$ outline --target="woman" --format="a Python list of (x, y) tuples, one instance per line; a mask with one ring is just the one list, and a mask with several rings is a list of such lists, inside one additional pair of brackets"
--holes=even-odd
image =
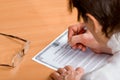
[[(68, 33), (69, 44), (74, 48), (79, 48), (83, 50), (84, 51), (86, 47), (86, 46), (92, 49), (93, 51), (98, 52), (105, 52), (113, 54), (112, 58), (108, 61), (108, 63), (100, 68), (88, 73), (84, 73), (84, 71), (82, 68), (78, 67), (77, 69), (73, 69), (71, 66), (67, 66), (63, 68), (58, 69), (58, 70), (50, 75), (51, 76), (53, 80), (120, 80), (120, 75), (119, 77), (120, 71), (120, 0), (69, 0), (69, 10), (70, 8), (71, 12), (74, 7), (77, 8), (78, 14), (78, 21), (80, 17), (82, 17), (84, 21), (84, 23), (80, 23), (79, 25), (75, 25), (71, 27), (69, 27), (69, 35)], [(80, 33), (83, 29), (84, 27), (88, 27), (87, 28), (86, 32), (82, 34)], [(112, 49), (112, 53), (111, 51)]]

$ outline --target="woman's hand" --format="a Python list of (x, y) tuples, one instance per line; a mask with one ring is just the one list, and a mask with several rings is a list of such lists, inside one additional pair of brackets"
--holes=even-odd
[(55, 72), (50, 75), (51, 79), (54, 80), (80, 80), (83, 74), (84, 74), (84, 70), (81, 68), (80, 67), (75, 69), (74, 71), (73, 67), (69, 66), (67, 66), (63, 68), (60, 68)]
[(68, 42), (73, 49), (77, 49), (77, 48), (82, 50), (83, 51), (87, 50), (86, 49), (86, 47), (88, 47), (92, 50), (97, 53), (104, 53), (102, 52), (107, 53), (111, 53), (111, 49), (107, 47), (105, 47), (97, 42), (96, 40), (89, 30), (83, 31), (83, 30), (85, 26), (85, 24), (81, 23), (79, 24), (73, 25), (68, 28)]

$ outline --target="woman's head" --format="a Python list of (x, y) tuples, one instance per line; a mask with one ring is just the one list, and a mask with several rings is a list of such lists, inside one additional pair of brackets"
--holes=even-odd
[[(103, 35), (104, 33), (106, 37), (110, 37), (114, 32), (116, 32), (120, 31), (120, 0), (69, 0), (69, 8), (71, 12), (74, 7), (77, 8), (78, 14), (78, 21), (80, 17), (81, 16), (85, 22), (89, 24), (89, 23), (91, 24), (92, 22), (95, 27), (95, 24), (97, 28), (97, 26), (101, 26), (101, 32)], [(97, 21), (97, 24), (100, 24), (98, 25), (96, 25), (96, 24)], [(99, 27), (98, 29), (100, 29)], [(93, 28), (94, 30), (94, 27)]]

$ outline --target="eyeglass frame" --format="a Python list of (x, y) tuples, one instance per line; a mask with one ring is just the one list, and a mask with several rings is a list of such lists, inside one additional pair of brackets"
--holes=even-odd
[(23, 48), (21, 48), (23, 49), (19, 51), (13, 58), (11, 62), (11, 66), (10, 64), (0, 64), (0, 66), (8, 67), (12, 67), (13, 68), (17, 66), (16, 64), (15, 66), (15, 59), (18, 57), (22, 58), (27, 52), (29, 48), (30, 41), (27, 40), (16, 36), (6, 34), (2, 33), (0, 33), (0, 35), (1, 35), (12, 38), (23, 41), (24, 43), (25, 41), (25, 44)]

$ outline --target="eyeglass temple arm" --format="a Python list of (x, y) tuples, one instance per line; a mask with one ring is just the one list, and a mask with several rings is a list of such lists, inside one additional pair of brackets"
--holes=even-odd
[(2, 66), (13, 67), (13, 66), (6, 64), (0, 64), (0, 66)]
[(26, 42), (28, 41), (24, 39), (16, 36), (6, 34), (2, 33), (0, 33), (0, 35), (2, 35), (14, 38), (21, 40), (25, 42)]

